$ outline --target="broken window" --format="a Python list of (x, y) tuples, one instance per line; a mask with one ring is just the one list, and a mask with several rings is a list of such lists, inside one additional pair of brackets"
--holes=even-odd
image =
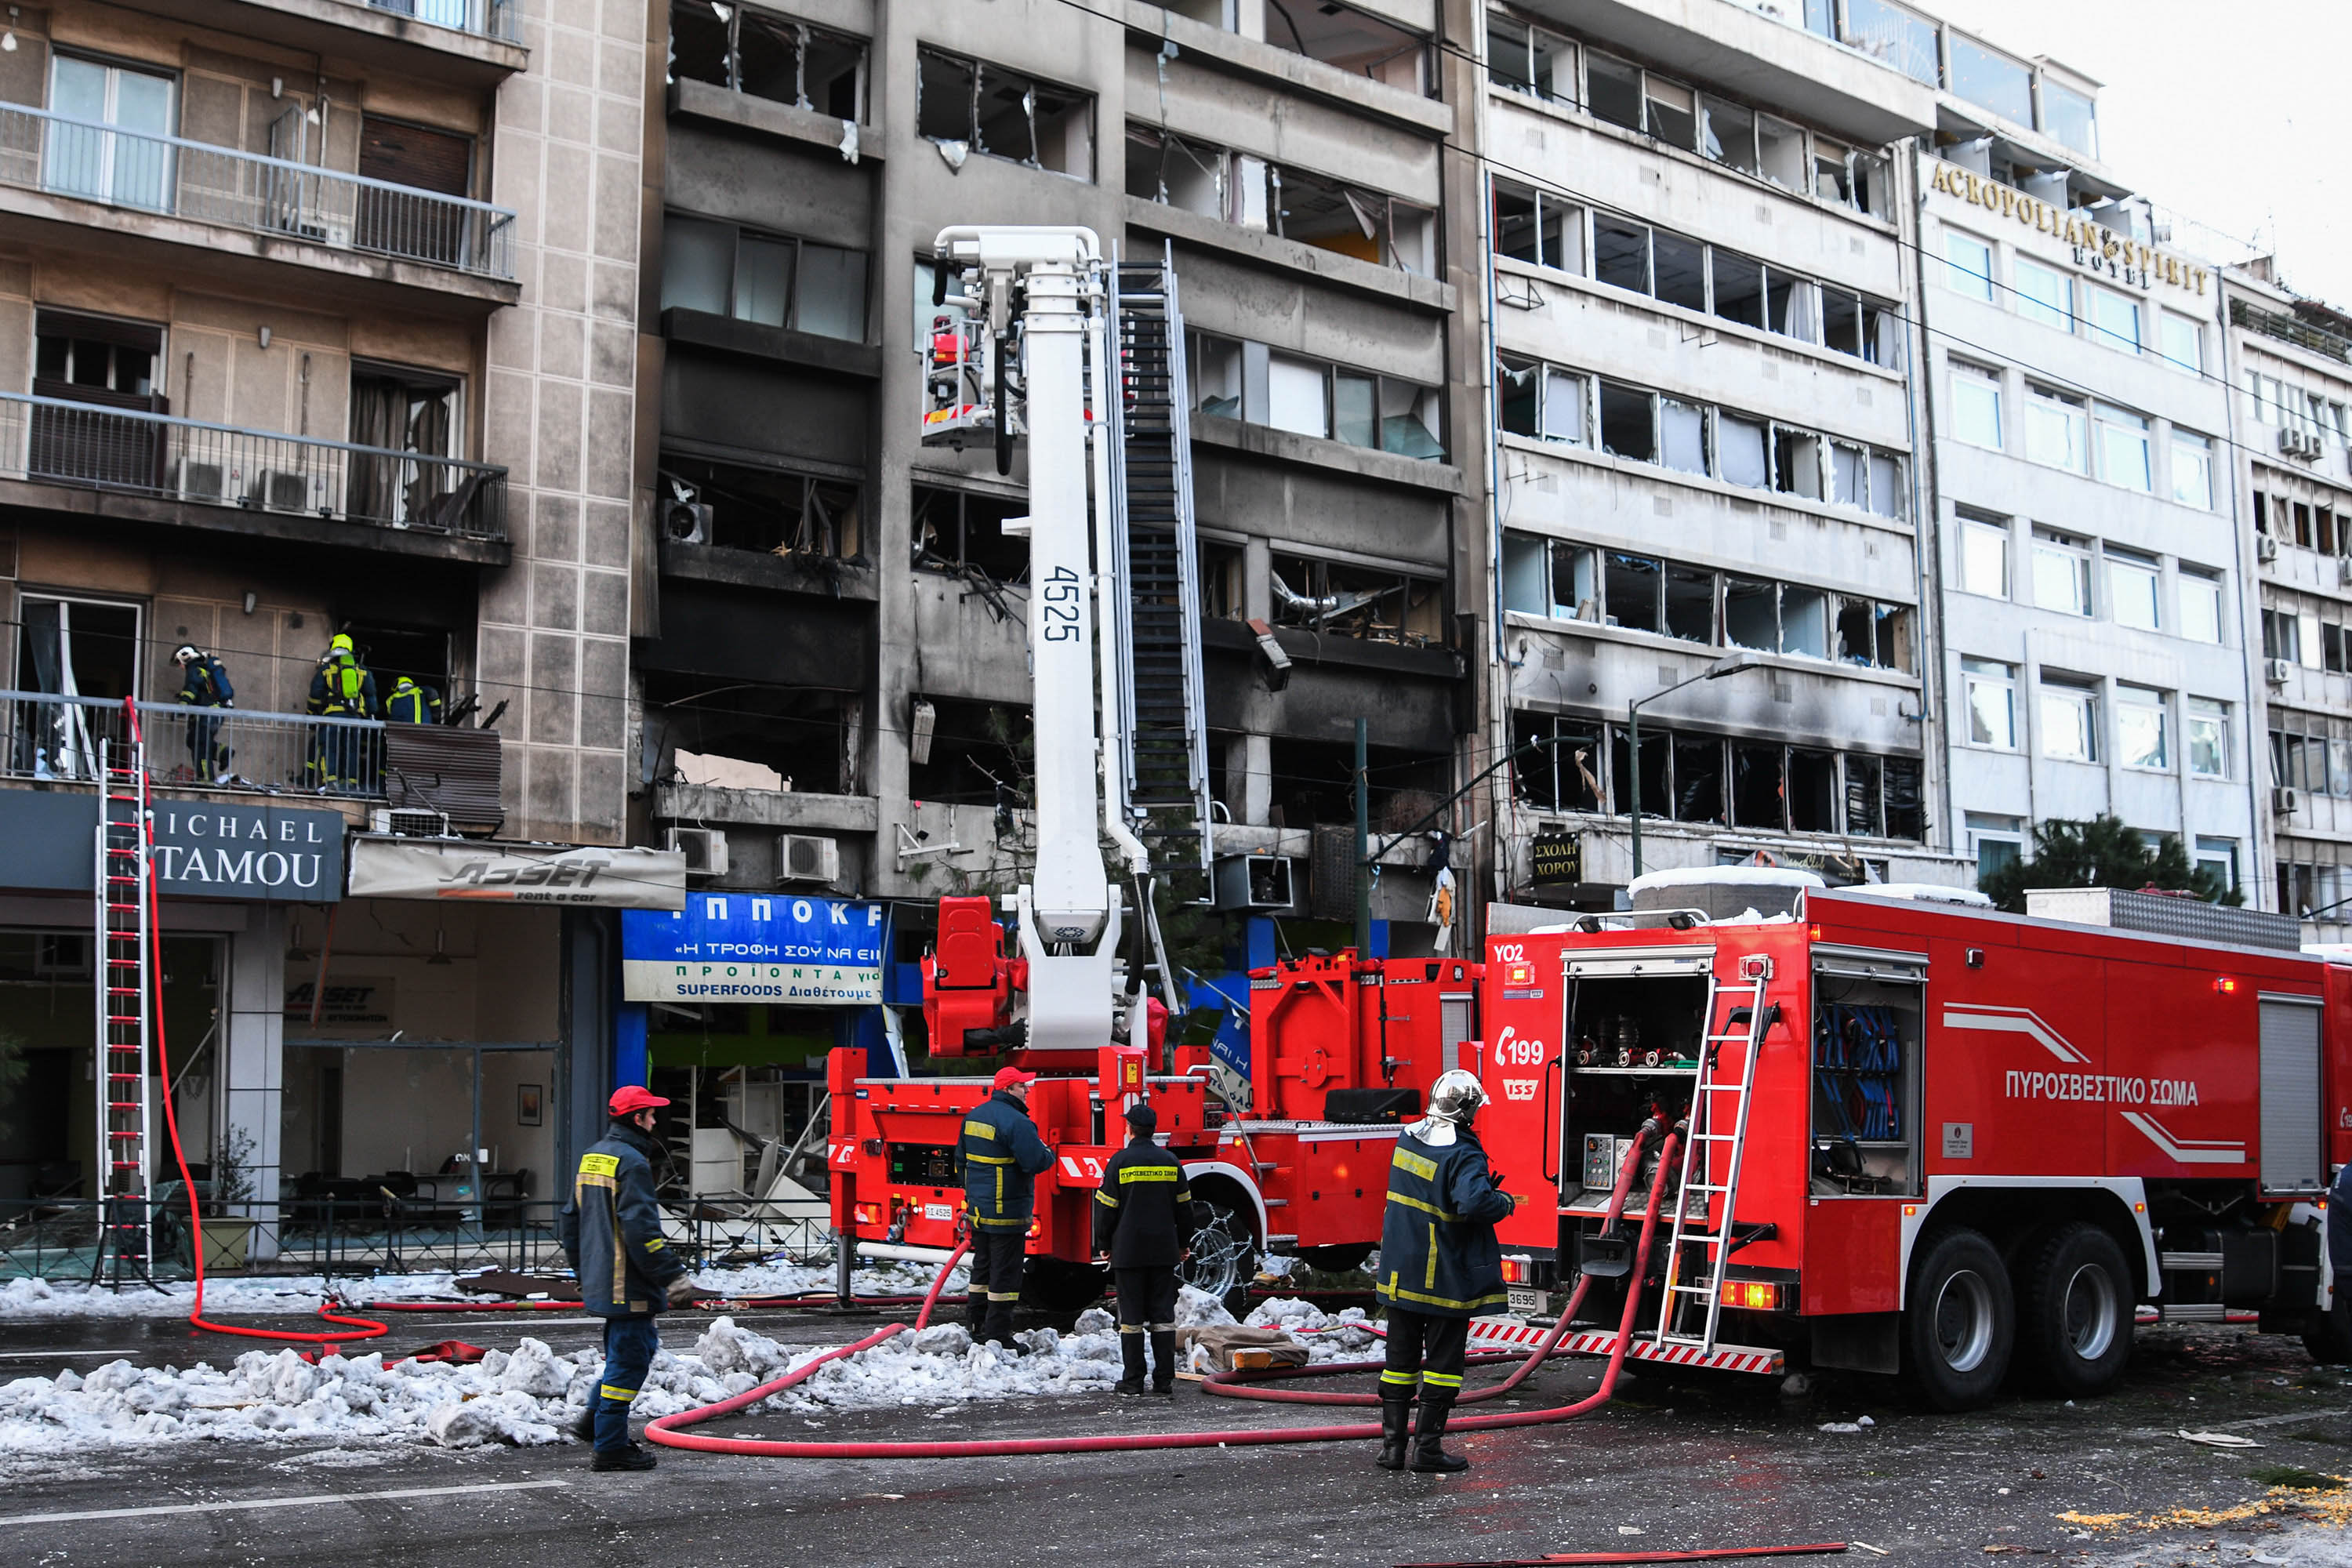
[(977, 152), (1088, 181), (1094, 177), (1092, 142), (1093, 99), (1089, 95), (1041, 81), (1031, 76), (924, 46), (918, 48), (918, 134), (937, 142), (957, 163), (967, 152)]
[(1126, 194), (1221, 220), (1239, 221), (1232, 183), (1234, 160), (1226, 151), (1142, 125), (1130, 124), (1128, 133)]
[(1765, 177), (1790, 191), (1803, 191), (1808, 185), (1803, 132), (1798, 128), (1766, 114), (1756, 117), (1759, 169)]
[(1661, 230), (1654, 233), (1653, 264), (1655, 297), (1662, 301), (1701, 313), (1706, 311), (1706, 247), (1699, 242)]
[(1240, 620), (1247, 618), (1245, 585), (1245, 552), (1241, 546), (1204, 540), (1201, 542), (1199, 565), (1202, 614), (1209, 618)]
[(1865, 300), (1863, 309), (1863, 324), (1865, 357), (1868, 363), (1892, 369), (1901, 369), (1903, 345), (1901, 316), (1895, 309)]
[(1667, 467), (1687, 473), (1704, 475), (1708, 472), (1705, 409), (1667, 397), (1659, 399), (1659, 418), (1663, 461)]
[(1783, 746), (1735, 742), (1730, 747), (1732, 754), (1732, 809), (1734, 825), (1740, 826), (1786, 830), (1785, 778), (1786, 757)]
[(1843, 504), (1858, 507), (1864, 505), (1867, 498), (1867, 454), (1863, 448), (1840, 442), (1830, 443), (1832, 458), (1832, 499)]
[(1587, 107), (1595, 119), (1635, 132), (1643, 130), (1642, 71), (1632, 64), (1588, 49), (1586, 58)]
[(1712, 252), (1713, 310), (1720, 318), (1760, 330), (1766, 325), (1762, 263), (1718, 247)]
[(1598, 622), (1601, 616), (1599, 552), (1591, 548), (1554, 542), (1549, 547), (1551, 616), (1555, 618)]
[(1662, 605), (1663, 565), (1658, 559), (1612, 552), (1606, 556), (1606, 605), (1610, 624), (1628, 629), (1654, 633), (1664, 629)]
[(720, 685), (705, 677), (647, 668), (642, 676), (648, 751), (658, 755), (664, 776), (673, 768), (676, 750), (727, 758), (773, 768), (792, 790), (824, 795), (840, 794), (855, 773), (855, 759), (849, 756), (857, 700), (853, 694), (814, 688), (740, 680)]
[(1276, 428), (1321, 439), (1329, 436), (1328, 373), (1322, 363), (1276, 354), (1269, 359), (1266, 423)]
[(1828, 596), (1822, 590), (1788, 584), (1781, 590), (1780, 615), (1782, 629), (1782, 653), (1821, 658), (1829, 657)]
[(918, 567), (958, 574), (973, 570), (996, 583), (1019, 582), (1028, 574), (1029, 552), (1026, 538), (1007, 535), (1003, 525), (1010, 518), (1026, 516), (1027, 501), (919, 484), (911, 489), (910, 529)]
[(868, 258), (866, 252), (752, 230), (709, 219), (671, 213), (664, 217), (661, 307), (697, 310), (755, 323), (854, 342), (865, 342), (867, 327)]
[(1787, 784), (1789, 827), (1794, 832), (1837, 832), (1836, 809), (1838, 790), (1836, 756), (1833, 752), (1792, 747), (1789, 749)]
[(1515, 746), (1522, 748), (1546, 742), (1513, 764), (1519, 798), (1538, 809), (1555, 811), (1602, 811), (1600, 735), (1597, 726), (1522, 710), (1513, 715)]
[(1724, 786), (1725, 744), (1720, 739), (1675, 735), (1672, 740), (1675, 819), (1682, 822), (1723, 824), (1727, 819)]
[(1895, 520), (1901, 520), (1906, 513), (1905, 490), (1902, 480), (1901, 459), (1893, 454), (1873, 450), (1868, 462), (1869, 488), (1868, 508), (1874, 514)]
[(1842, 661), (1865, 666), (1874, 666), (1879, 662), (1876, 651), (1877, 620), (1872, 600), (1841, 596), (1837, 601), (1835, 657)]
[[(1672, 795), (1669, 785), (1671, 738), (1654, 729), (1641, 736), (1641, 753), (1637, 790), (1642, 816), (1665, 817), (1671, 815)], [(1629, 742), (1629, 731), (1623, 727), (1611, 726), (1612, 780), (1614, 786), (1614, 809), (1621, 815), (1632, 815), (1636, 776)]]
[(1545, 368), (1539, 363), (1502, 355), (1497, 358), (1496, 383), (1499, 427), (1505, 433), (1536, 438), (1540, 433), (1541, 398)]
[(1553, 34), (1525, 25), (1499, 12), (1488, 13), (1489, 79), (1496, 85), (1542, 100), (1570, 104), (1576, 102), (1576, 45)]
[(1202, 332), (1189, 333), (1188, 378), (1193, 398), (1193, 412), (1240, 420), (1244, 416), (1244, 353), (1240, 342)]
[(1616, 216), (1595, 214), (1593, 221), (1594, 276), (1600, 282), (1643, 294), (1651, 292), (1649, 228)]
[(1540, 434), (1545, 439), (1586, 445), (1587, 384), (1584, 377), (1547, 367), (1543, 374)]
[(1759, 174), (1754, 112), (1745, 107), (1706, 96), (1701, 100), (1703, 117), (1700, 150), (1706, 157), (1751, 174)]
[(1778, 652), (1780, 645), (1777, 584), (1728, 575), (1724, 578), (1724, 629), (1726, 641), (1732, 646), (1769, 652)]
[(1378, 378), (1337, 371), (1333, 379), (1334, 437), (1346, 444), (1366, 447), (1379, 447)]
[[(865, 562), (861, 496), (856, 484), (761, 467), (717, 462), (666, 451), (659, 459), (658, 493), (667, 515), (677, 518), (667, 542), (770, 553), (789, 559)], [(708, 508), (707, 515), (690, 509)]]
[(1885, 836), (1916, 841), (1925, 838), (1927, 828), (1923, 790), (1924, 768), (1917, 758), (1888, 758), (1884, 760)]
[(1822, 500), (1820, 440), (1814, 434), (1777, 425), (1772, 426), (1774, 489), (1814, 500)]
[(1769, 331), (1809, 342), (1820, 342), (1815, 284), (1776, 268), (1767, 270), (1767, 315)]
[(1600, 428), (1603, 448), (1620, 458), (1641, 462), (1654, 462), (1656, 455), (1653, 397), (1649, 393), (1603, 381), (1600, 384)]
[(1280, 555), (1273, 558), (1271, 585), (1276, 624), (1305, 626), (1321, 633), (1417, 647), (1443, 645), (1444, 634), (1443, 584), (1381, 569), (1302, 556)]
[(1349, 9), (1332, 0), (1264, 0), (1264, 38), (1267, 42), (1419, 96), (1432, 91), (1428, 39), (1364, 12)]
[(718, 0), (674, 0), (671, 9), (670, 78), (698, 80), (848, 121), (863, 121), (867, 49), (865, 39)]
[(1672, 636), (1700, 644), (1715, 644), (1716, 577), (1712, 571), (1669, 563), (1665, 573), (1665, 630)]
[(1883, 792), (1883, 769), (1878, 758), (1849, 754), (1844, 760), (1845, 782), (1845, 833), (1859, 837), (1880, 837), (1884, 835)]
[(1276, 232), (1285, 237), (1376, 264), (1400, 265), (1391, 244), (1390, 198), (1287, 165), (1269, 172)]
[(1697, 119), (1696, 99), (1691, 89), (1652, 76), (1645, 77), (1646, 134), (1681, 149), (1691, 150), (1696, 146)]
[(1719, 477), (1727, 482), (1758, 489), (1769, 488), (1770, 469), (1768, 459), (1767, 427), (1763, 421), (1720, 412), (1717, 423)]
[(1381, 377), (1379, 384), (1380, 418), (1380, 447), (1384, 451), (1419, 460), (1444, 460), (1444, 448), (1438, 433), (1441, 405), (1440, 391), (1391, 377)]
[(1824, 285), (1821, 290), (1822, 342), (1829, 348), (1857, 357), (1864, 357), (1864, 347), (1862, 302), (1859, 296)]
[(1813, 139), (1814, 194), (1818, 199), (1836, 205), (1851, 206), (1854, 205), (1850, 160), (1851, 151), (1841, 143), (1817, 134)]
[(933, 715), (928, 745), (910, 745), (907, 785), (908, 798), (919, 802), (1025, 807), (1032, 803), (1034, 750), (1031, 710), (1025, 705), (1000, 704), (925, 695)]

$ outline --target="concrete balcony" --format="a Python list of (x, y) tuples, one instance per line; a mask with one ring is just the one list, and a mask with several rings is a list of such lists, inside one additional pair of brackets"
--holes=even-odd
[(504, 513), (507, 470), (499, 467), (12, 393), (0, 393), (0, 500), (9, 505), (310, 544), (362, 548), (414, 556), (503, 565), (509, 557)]
[(521, 0), (120, 0), (125, 8), (222, 32), (270, 38), (275, 43), (346, 58), (415, 79), (478, 88), (492, 86), (527, 67), (530, 53), (520, 42)]
[(666, 784), (656, 787), (652, 815), (659, 821), (760, 827), (806, 833), (871, 834), (878, 829), (880, 803), (872, 796), (831, 795), (787, 790), (740, 789), (705, 784)]
[(508, 208), (183, 138), (133, 132), (22, 104), (0, 104), (0, 216), (21, 238), (58, 246), (83, 257), (138, 259), (183, 272), (250, 272), (254, 263), (290, 264), (382, 291), (388, 284), (411, 309), (440, 299), (478, 313), (514, 302), (514, 213)]

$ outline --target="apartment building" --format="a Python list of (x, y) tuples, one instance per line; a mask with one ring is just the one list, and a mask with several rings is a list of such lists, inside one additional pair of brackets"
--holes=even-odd
[[(646, 268), (640, 295), (638, 489), (659, 523), (639, 564), (635, 662), (642, 719), (631, 781), (641, 842), (691, 844), (701, 886), (893, 900), (906, 952), (940, 893), (1011, 890), (1034, 851), (1028, 805), (1027, 550), (1024, 455), (1000, 476), (992, 451), (922, 445), (927, 353), (935, 321), (931, 242), (950, 224), (1083, 224), (1130, 261), (1172, 258), (1184, 327), (1218, 852), (1287, 856), (1298, 872), (1286, 912), (1307, 910), (1310, 830), (1349, 822), (1354, 721), (1370, 721), (1376, 824), (1403, 826), (1449, 793), (1477, 716), (1469, 690), (1478, 567), (1463, 522), (1480, 503), (1483, 410), (1457, 397), (1478, 253), (1469, 165), (1448, 156), (1475, 79), (1436, 40), (1464, 31), (1433, 0), (776, 0), (755, 6), (673, 0), (648, 62)], [(1381, 915), (1422, 919), (1421, 846), (1383, 884)], [(761, 1026), (820, 1048), (835, 1037), (824, 1010), (774, 1011)], [(1344, 858), (1313, 898), (1346, 907), (1352, 879)]]
[[(100, 754), (120, 763), (137, 701), (154, 783), (167, 945), (163, 993), (195, 1159), (239, 1133), (267, 1250), (281, 1199), (373, 1173), (503, 1166), (509, 1194), (547, 1181), (566, 1091), (593, 1100), (604, 1080), (593, 918), (509, 903), (429, 904), (443, 871), (347, 899), (345, 876), (392, 848), (488, 866), (623, 839), (644, 7), (590, 0), (155, 0), (8, 9), (0, 56), (0, 603), (8, 623), (0, 809), (14, 852), (0, 896), (9, 1016), (34, 1059), (0, 1155), (0, 1194), (88, 1192), (100, 1169), (89, 1077), (92, 840)], [(319, 658), (346, 634), (386, 700), (402, 677), (439, 692), (447, 724), (314, 723), (305, 712)], [(235, 687), (236, 710), (178, 710), (180, 644), (215, 654)], [(391, 839), (378, 814), (395, 807), (426, 840)]]
[(2224, 469), (2231, 414), (2221, 366), (2221, 279), (2209, 266), (2168, 247), (2149, 210), (2098, 159), (2095, 83), (2050, 59), (2028, 60), (1927, 22), (1899, 36), (1924, 81), (1940, 77), (1935, 135), (1917, 143), (1921, 337), (1917, 421), (1928, 436), (1927, 491), (1937, 545), (1930, 556), (1940, 637), (1952, 816), (1949, 842), (1985, 872), (2023, 855), (2035, 822), (2115, 815), (2149, 837), (2178, 837), (2195, 863), (2251, 895), (2263, 782), (2250, 748), (2258, 695), (2249, 689), (2246, 569)]
[(2256, 800), (2263, 848), (2262, 903), (2305, 916), (2309, 940), (2341, 943), (2352, 930), (2352, 317), (2283, 287), (2270, 261), (2224, 272), (2221, 287), (2226, 303), (2226, 377), (2235, 415), (2229, 480), (2252, 547), (2259, 630), (2247, 638), (2261, 660), (2254, 691), (2263, 715), (2249, 734), (2267, 734), (2266, 797)]
[(1957, 881), (1959, 868), (1939, 851), (1938, 773), (1922, 716), (1934, 710), (1918, 530), (1925, 491), (1913, 460), (1910, 141), (1934, 132), (1936, 92), (1866, 52), (1724, 0), (1633, 6), (1552, 1), (1488, 10), (1483, 121), (1493, 256), (1484, 310), (1493, 361), (1494, 746), (1522, 748), (1496, 800), (1499, 897), (1605, 908), (1635, 873), (1755, 860), (1816, 869), (1835, 881)]

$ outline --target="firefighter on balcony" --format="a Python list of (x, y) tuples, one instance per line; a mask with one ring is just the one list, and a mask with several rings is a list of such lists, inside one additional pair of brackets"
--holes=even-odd
[[(380, 711), (373, 675), (358, 662), (352, 637), (339, 632), (315, 670), (306, 710), (311, 715), (353, 719), (375, 719)], [(346, 725), (322, 725), (313, 729), (310, 761), (310, 784), (323, 793), (359, 789), (367, 752), (364, 735)]]
[(1153, 1394), (1172, 1395), (1175, 1369), (1176, 1266), (1187, 1256), (1194, 1226), (1192, 1196), (1181, 1163), (1155, 1142), (1156, 1113), (1149, 1103), (1138, 1102), (1124, 1112), (1130, 1130), (1130, 1141), (1105, 1164), (1093, 1211), (1093, 1252), (1108, 1259), (1117, 1290), (1123, 1374), (1114, 1392), (1128, 1394), (1143, 1394), (1147, 1333), (1151, 1354)]
[[(184, 643), (173, 655), (183, 674), (176, 700), (181, 707), (214, 710), (234, 709), (234, 689), (226, 671), (215, 656)], [(191, 716), (186, 721), (186, 742), (195, 779), (200, 784), (226, 782), (233, 750), (221, 741), (223, 721), (215, 715)]]
[(1035, 1075), (1008, 1065), (995, 1074), (992, 1095), (965, 1118), (959, 1143), (966, 1199), (965, 1217), (971, 1233), (968, 1312), (972, 1339), (1011, 1345), (1013, 1308), (1021, 1293), (1027, 1237), (1034, 1210), (1034, 1177), (1053, 1164), (1053, 1154), (1042, 1140), (1025, 1108)]
[[(1381, 1376), (1382, 1444), (1378, 1464), (1388, 1470), (1407, 1468), (1408, 1436), (1412, 1436), (1411, 1469), (1445, 1474), (1468, 1468), (1468, 1460), (1445, 1453), (1440, 1442), (1462, 1383), (1469, 1320), (1507, 1303), (1494, 1223), (1511, 1213), (1517, 1200), (1503, 1192), (1470, 1125), (1486, 1095), (1475, 1075), (1456, 1068), (1442, 1074), (1431, 1089), (1428, 1115), (1403, 1129), (1392, 1157), (1380, 1251), (1381, 1271), (1375, 1291), (1388, 1307), (1385, 1367)], [(1421, 1400), (1418, 1428), (1409, 1423), (1417, 1387)]]
[(442, 723), (444, 709), (443, 696), (437, 688), (418, 683), (406, 674), (397, 677), (391, 693), (384, 704), (384, 718), (390, 722), (423, 725)]

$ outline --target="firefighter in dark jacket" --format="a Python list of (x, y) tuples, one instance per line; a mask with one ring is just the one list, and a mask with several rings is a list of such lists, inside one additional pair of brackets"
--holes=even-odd
[[(1447, 1473), (1468, 1468), (1468, 1460), (1444, 1453), (1440, 1441), (1462, 1383), (1469, 1320), (1507, 1304), (1494, 1224), (1512, 1212), (1517, 1200), (1503, 1192), (1470, 1125), (1486, 1095), (1475, 1075), (1458, 1068), (1443, 1073), (1431, 1089), (1428, 1115), (1402, 1130), (1391, 1161), (1375, 1292), (1388, 1306), (1385, 1368), (1381, 1373), (1382, 1445), (1378, 1463), (1386, 1469), (1405, 1468), (1409, 1434), (1413, 1439), (1411, 1469)], [(1417, 1386), (1421, 1407), (1417, 1431), (1410, 1420)]]
[(430, 685), (419, 683), (404, 673), (397, 678), (392, 691), (384, 703), (384, 718), (389, 722), (414, 724), (440, 724), (443, 719), (444, 702), (440, 689)]
[[(225, 668), (215, 655), (184, 643), (173, 655), (184, 677), (175, 700), (181, 707), (224, 710), (234, 709), (234, 687)], [(215, 715), (193, 716), (186, 721), (186, 742), (198, 783), (221, 783), (227, 778), (232, 750), (220, 741), (223, 721)]]
[(594, 1444), (593, 1470), (649, 1470), (656, 1465), (655, 1456), (628, 1438), (627, 1415), (659, 1345), (655, 1316), (666, 1307), (682, 1306), (696, 1294), (685, 1264), (667, 1249), (652, 1169), (665, 1152), (652, 1134), (658, 1110), (671, 1103), (639, 1086), (624, 1086), (610, 1098), (608, 1132), (582, 1157), (571, 1198), (559, 1214), (559, 1240), (576, 1268), (584, 1310), (604, 1319), (605, 1363), (597, 1393), (572, 1434)]
[(1036, 1075), (1008, 1065), (994, 1076), (992, 1097), (967, 1115), (959, 1142), (966, 1199), (965, 1217), (971, 1234), (968, 1312), (972, 1339), (1011, 1345), (1013, 1308), (1021, 1293), (1027, 1237), (1034, 1211), (1034, 1177), (1053, 1164), (1053, 1156), (1026, 1111), (1026, 1100)]
[(1148, 1333), (1152, 1364), (1152, 1394), (1172, 1396), (1174, 1381), (1176, 1266), (1187, 1257), (1194, 1226), (1192, 1203), (1182, 1164), (1155, 1142), (1156, 1112), (1140, 1101), (1125, 1111), (1131, 1140), (1106, 1163), (1093, 1210), (1093, 1252), (1108, 1259), (1117, 1291), (1124, 1374), (1114, 1392), (1131, 1395), (1144, 1393), (1145, 1342)]
[[(307, 701), (308, 714), (351, 719), (374, 719), (380, 716), (378, 693), (373, 674), (359, 662), (352, 637), (337, 633), (315, 670)], [(347, 725), (319, 726), (312, 735), (311, 783), (325, 792), (361, 786), (367, 751), (361, 735)]]

